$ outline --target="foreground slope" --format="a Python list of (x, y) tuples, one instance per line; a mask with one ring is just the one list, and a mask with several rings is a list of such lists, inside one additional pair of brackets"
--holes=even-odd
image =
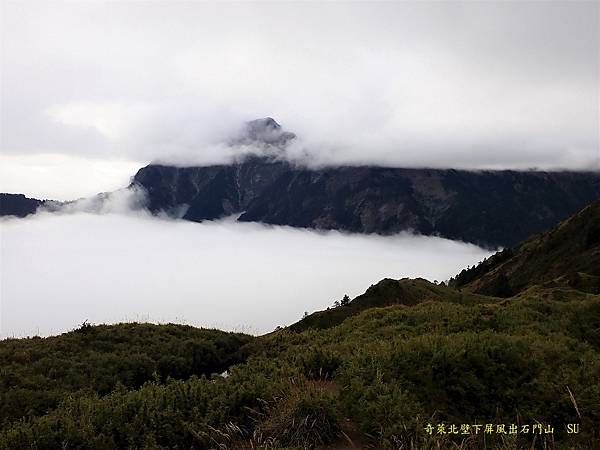
[[(287, 330), (251, 340), (244, 350), (250, 357), (246, 363), (230, 367), (228, 377), (192, 378), (185, 380), (153, 380), (138, 388), (119, 385), (108, 396), (88, 388), (63, 397), (61, 405), (46, 412), (30, 411), (25, 420), (6, 423), (0, 435), (0, 448), (232, 448), (351, 448), (347, 437), (359, 447), (384, 448), (409, 448), (411, 442), (418, 448), (483, 448), (483, 434), (453, 435), (427, 434), (426, 424), (508, 424), (530, 425), (540, 422), (554, 426), (554, 434), (485, 435), (486, 448), (591, 448), (598, 438), (596, 425), (600, 420), (600, 342), (597, 324), (600, 319), (600, 297), (589, 294), (557, 288), (538, 291), (496, 303), (469, 305), (440, 301), (426, 301), (413, 306), (394, 306), (368, 309), (330, 329), (297, 333)], [(576, 435), (566, 434), (566, 423), (579, 423), (582, 431)], [(75, 364), (67, 357), (60, 362), (67, 368)], [(26, 406), (32, 400), (21, 397)], [(61, 372), (54, 375), (60, 384)]]
[[(0, 352), (9, 364), (3, 373), (2, 397), (10, 395), (12, 389), (38, 390), (41, 396), (54, 384), (65, 387), (52, 404), (36, 408), (36, 396), (18, 395), (18, 406), (8, 406), (0, 437), (1, 449), (42, 448), (146, 449), (271, 448), (342, 448), (583, 449), (598, 448), (600, 415), (600, 296), (591, 292), (588, 284), (571, 284), (569, 274), (573, 269), (593, 277), (594, 261), (584, 250), (586, 238), (582, 247), (567, 246), (560, 255), (570, 263), (555, 267), (551, 281), (538, 277), (534, 270), (519, 292), (508, 298), (488, 296), (418, 280), (384, 280), (347, 304), (308, 317), (294, 326), (257, 338), (200, 331), (172, 326), (157, 326), (149, 337), (142, 333), (146, 325), (118, 329), (119, 347), (86, 336), (105, 333), (111, 328), (87, 327), (59, 338), (0, 341)], [(179, 366), (188, 367), (190, 355), (184, 343), (200, 338), (222, 364), (231, 363), (227, 376), (209, 375), (212, 370), (180, 371)], [(131, 353), (122, 351), (136, 342), (162, 342), (168, 334), (167, 354), (180, 352), (181, 363), (153, 364), (131, 355), (145, 352), (143, 347), (133, 345)], [(562, 228), (572, 237), (584, 237), (599, 224), (596, 205), (557, 227), (551, 234), (560, 238)], [(114, 354), (114, 363), (97, 372), (118, 381), (113, 389), (100, 389), (95, 380), (96, 366), (89, 355), (102, 351), (106, 359)], [(560, 239), (541, 246), (526, 259), (533, 268), (543, 264), (559, 246)], [(142, 385), (121, 381), (126, 374), (145, 367), (157, 373)], [(499, 433), (476, 432), (475, 426), (488, 424)], [(74, 384), (65, 382), (80, 369), (86, 375)], [(578, 434), (567, 433), (567, 423), (580, 426)], [(72, 342), (72, 352), (52, 343)], [(234, 345), (216, 345), (221, 339)]]
[(151, 380), (171, 378), (186, 379), (193, 375), (209, 375), (215, 372), (221, 372), (231, 365), (243, 361), (240, 348), (251, 340), (251, 336), (179, 325), (126, 324), (93, 326), (85, 323), (76, 330), (56, 337), (23, 339), (6, 339), (0, 342), (0, 425), (27, 416), (43, 415), (48, 410), (56, 407), (64, 397), (78, 391), (87, 390), (101, 395), (110, 393), (118, 386), (131, 389), (136, 388)]

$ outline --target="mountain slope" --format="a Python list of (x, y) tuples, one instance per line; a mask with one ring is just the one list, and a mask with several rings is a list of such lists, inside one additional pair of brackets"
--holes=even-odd
[(397, 305), (412, 306), (428, 301), (441, 301), (462, 304), (481, 304), (495, 302), (500, 298), (512, 297), (534, 286), (553, 288), (563, 287), (593, 294), (600, 294), (600, 201), (597, 201), (548, 231), (532, 237), (516, 247), (503, 250), (473, 268), (465, 269), (449, 282), (451, 287), (436, 285), (421, 279), (383, 280), (372, 286), (363, 294), (355, 298), (347, 304), (310, 314), (288, 328), (299, 332), (309, 329), (323, 329), (337, 326), (345, 320), (370, 308)]
[[(546, 289), (510, 299), (462, 304), (446, 300), (442, 297), (408, 305), (368, 308), (333, 328), (297, 333), (285, 330), (249, 340), (242, 353), (250, 356), (245, 363), (229, 367), (229, 375), (173, 380), (158, 377), (138, 388), (119, 384), (109, 395), (95, 392), (93, 373), (78, 384), (90, 388), (63, 395), (61, 403), (47, 411), (27, 408), (37, 405), (38, 398), (20, 395), (19, 411), (28, 411), (25, 419), (8, 421), (0, 429), (0, 449), (31, 448), (57, 449), (66, 448), (111, 449), (115, 448), (192, 449), (231, 448), (351, 448), (346, 437), (365, 448), (412, 448), (515, 449), (590, 449), (597, 441), (596, 426), (600, 418), (600, 334), (594, 325), (600, 318), (600, 297), (573, 290)], [(134, 352), (113, 355), (98, 339), (85, 340), (85, 334), (69, 333), (62, 340), (80, 343), (71, 356), (58, 347), (42, 355), (43, 340), (12, 340), (4, 353), (19, 361), (24, 377), (4, 376), (3, 380), (30, 388), (43, 375), (57, 386), (66, 386), (63, 377), (79, 373), (80, 360), (91, 364), (111, 362), (100, 371), (104, 378), (113, 370), (115, 380), (136, 372), (148, 375), (153, 362)], [(553, 426), (553, 434), (479, 435), (427, 434), (426, 425), (447, 424), (508, 424)], [(129, 340), (164, 345), (160, 339), (144, 337), (139, 326), (129, 326), (129, 333), (118, 335), (119, 347), (127, 350)], [(187, 343), (194, 330), (182, 329), (167, 342), (189, 364), (191, 358), (177, 348), (177, 339)], [(581, 432), (575, 436), (565, 433), (565, 423), (581, 424)], [(177, 363), (165, 366), (164, 378), (178, 369)], [(167, 332), (169, 326), (156, 327), (155, 335)], [(102, 359), (93, 358), (96, 352), (103, 352)], [(14, 410), (15, 402), (4, 406)], [(87, 334), (95, 335), (95, 326)]]
[(243, 361), (239, 349), (253, 338), (248, 335), (196, 328), (182, 325), (161, 325), (128, 323), (124, 324), (92, 326), (86, 323), (72, 332), (49, 338), (9, 339), (0, 341), (0, 424), (29, 415), (41, 415), (57, 406), (64, 396), (85, 389), (101, 394), (109, 393), (119, 386), (126, 388), (136, 388), (149, 381), (164, 378), (186, 379), (193, 375), (209, 375), (215, 372), (221, 372), (231, 365)]
[(495, 255), (475, 267), (464, 270), (453, 280), (453, 285), (465, 291), (507, 297), (516, 294), (533, 285), (540, 285), (548, 283), (555, 285), (565, 285), (596, 294), (600, 294), (600, 201), (597, 201), (548, 231), (532, 237), (515, 248), (506, 250)]
[(267, 158), (252, 157), (231, 165), (179, 168), (169, 166), (151, 165), (142, 169), (135, 175), (133, 183), (148, 190), (150, 210), (180, 211), (182, 206), (188, 207), (183, 219), (198, 221), (241, 213), (239, 220), (308, 228), (344, 230), (352, 232), (389, 234), (409, 230), (428, 235), (436, 235), (492, 247), (513, 245), (534, 233), (549, 228), (600, 197), (600, 173), (487, 171), (477, 172), (434, 169), (402, 169), (375, 167), (346, 167), (310, 169)]
[(324, 329), (333, 327), (338, 325), (348, 318), (356, 315), (368, 309), (392, 306), (396, 305), (410, 307), (428, 301), (441, 301), (465, 305), (481, 304), (493, 301), (493, 299), (466, 292), (461, 292), (443, 285), (437, 285), (423, 279), (404, 279), (400, 280), (384, 279), (368, 288), (366, 292), (358, 296), (347, 304), (329, 308), (323, 311), (319, 311), (308, 315), (298, 322), (290, 326), (289, 329), (296, 332), (300, 332), (310, 329)]
[(236, 161), (231, 164), (202, 167), (179, 167), (160, 165), (150, 165), (139, 170), (132, 183), (148, 191), (150, 211), (163, 211), (194, 221), (215, 219), (232, 214), (240, 214), (239, 220), (318, 229), (332, 229), (363, 233), (390, 234), (408, 230), (427, 235), (436, 235), (489, 247), (514, 245), (532, 234), (549, 228), (600, 197), (600, 172), (478, 171), (392, 168), (368, 166), (350, 166), (311, 168), (287, 161), (287, 145), (295, 141), (296, 135), (285, 131), (272, 117), (248, 122), (241, 134), (230, 144), (255, 149), (250, 155), (242, 151)]
[[(237, 214), (238, 220), (316, 229), (332, 229), (350, 232), (388, 234), (409, 231), (473, 243), (490, 248), (512, 246), (531, 235), (547, 229), (600, 197), (600, 173), (564, 172), (467, 171), (435, 169), (410, 169), (371, 167), (346, 167), (309, 169), (270, 157), (248, 156), (233, 164), (201, 167), (180, 167), (160, 165), (149, 165), (137, 171), (130, 189), (141, 188), (147, 195), (147, 208), (153, 212), (166, 212), (174, 216), (193, 221), (211, 220)], [(71, 202), (48, 202), (14, 194), (0, 194), (0, 216), (11, 215), (22, 217), (34, 213), (41, 204), (57, 209)], [(97, 204), (109, 194), (98, 194)]]
[[(148, 207), (151, 212), (165, 212), (173, 216), (193, 221), (218, 219), (230, 215), (239, 215), (238, 220), (316, 229), (330, 229), (360, 233), (392, 234), (407, 231), (464, 241), (491, 248), (512, 246), (532, 235), (547, 229), (600, 197), (600, 172), (472, 171), (445, 169), (417, 169), (364, 166), (349, 166), (310, 168), (297, 161), (290, 162), (287, 151), (296, 140), (296, 135), (284, 130), (272, 117), (247, 122), (238, 135), (226, 144), (238, 157), (230, 164), (196, 167), (179, 167), (168, 165), (152, 164), (140, 169), (135, 175), (130, 188), (140, 188), (147, 193)], [(42, 201), (3, 193), (0, 199), (0, 215), (26, 215), (35, 211)], [(94, 203), (100, 204), (109, 193), (99, 195)], [(55, 209), (64, 207), (67, 203), (53, 203)]]

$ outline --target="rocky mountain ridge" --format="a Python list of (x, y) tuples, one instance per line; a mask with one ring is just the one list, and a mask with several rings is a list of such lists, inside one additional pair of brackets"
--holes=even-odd
[(470, 171), (447, 169), (417, 169), (374, 167), (334, 167), (315, 169), (296, 166), (288, 162), (258, 157), (251, 157), (231, 165), (180, 168), (171, 166), (150, 165), (137, 172), (131, 185), (143, 187), (148, 194), (148, 208), (152, 211), (181, 211), (181, 205), (187, 205), (183, 219), (195, 221), (210, 220), (233, 214), (241, 214), (238, 220), (299, 227), (365, 233), (390, 234), (407, 231), (465, 241), (489, 247), (510, 246), (537, 232), (547, 229), (600, 197), (600, 173), (564, 172)]
[[(228, 145), (256, 148), (257, 152), (248, 154), (229, 164), (192, 167), (152, 164), (138, 170), (129, 187), (147, 193), (147, 208), (154, 213), (162, 212), (191, 221), (212, 220), (231, 215), (239, 215), (238, 220), (306, 228), (364, 233), (391, 234), (406, 231), (464, 241), (491, 248), (511, 246), (536, 233), (546, 230), (600, 197), (600, 172), (491, 171), (363, 166), (350, 166), (311, 168), (288, 161), (285, 156), (287, 146), (297, 138), (294, 134), (284, 130), (274, 119), (268, 117), (249, 122)], [(4, 195), (0, 200), (0, 215), (20, 215), (33, 213), (42, 201)]]

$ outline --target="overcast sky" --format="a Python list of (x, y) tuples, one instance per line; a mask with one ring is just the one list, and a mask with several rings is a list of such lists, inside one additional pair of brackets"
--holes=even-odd
[(73, 198), (125, 185), (134, 168), (151, 161), (183, 155), (206, 164), (220, 159), (216, 145), (243, 121), (270, 115), (301, 138), (301, 146), (321, 163), (480, 168), (600, 168), (599, 129), (600, 2), (289, 3), (109, 2), (1, 2), (1, 126), (0, 191), (22, 192), (40, 197)]

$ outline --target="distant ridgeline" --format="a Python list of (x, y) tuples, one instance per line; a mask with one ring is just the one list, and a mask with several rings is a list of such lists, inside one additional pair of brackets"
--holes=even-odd
[(342, 230), (351, 232), (389, 234), (409, 230), (426, 235), (435, 235), (491, 247), (513, 245), (534, 233), (547, 229), (600, 197), (600, 174), (567, 172), (466, 171), (458, 170), (388, 168), (376, 167), (336, 167), (314, 170), (271, 159), (253, 157), (232, 165), (180, 168), (153, 164), (143, 168), (135, 175), (134, 184), (144, 187), (149, 194), (149, 207), (152, 211), (175, 210), (182, 205), (190, 205), (182, 218), (194, 221), (213, 219), (232, 214), (242, 213), (238, 220), (309, 228)]
[[(231, 145), (255, 146), (261, 149), (261, 156), (246, 156), (231, 164), (196, 167), (180, 167), (152, 164), (139, 170), (135, 176), (132, 185), (144, 188), (148, 195), (148, 208), (153, 212), (164, 211), (191, 221), (211, 220), (234, 214), (241, 214), (238, 220), (307, 228), (341, 230), (350, 232), (388, 234), (407, 231), (465, 241), (488, 247), (511, 246), (533, 234), (549, 228), (600, 197), (600, 172), (470, 171), (461, 170), (392, 168), (365, 166), (307, 168), (285, 160), (286, 146), (295, 139), (295, 134), (284, 131), (271, 117), (249, 122), (244, 131)], [(0, 215), (6, 215), (9, 210), (1, 206)]]
[(9, 216), (24, 217), (28, 215), (33, 214), (37, 211), (38, 207), (42, 205), (44, 201), (32, 198), (29, 198), (22, 194), (18, 194), (0, 193), (0, 216)]

